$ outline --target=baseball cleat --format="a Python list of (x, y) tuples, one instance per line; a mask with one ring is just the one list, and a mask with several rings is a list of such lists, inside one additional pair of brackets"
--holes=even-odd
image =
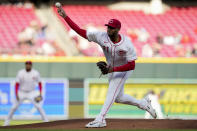
[(145, 110), (150, 113), (151, 116), (156, 119), (157, 117), (157, 115), (155, 109), (154, 110), (151, 104), (151, 100), (148, 98), (144, 98), (144, 99), (146, 102), (147, 103), (145, 107)]
[(6, 120), (3, 125), (4, 126), (9, 126), (10, 124), (8, 120)]
[(90, 122), (84, 126), (87, 128), (99, 128), (106, 127), (106, 122), (105, 121), (103, 122), (98, 121), (94, 120), (95, 121)]

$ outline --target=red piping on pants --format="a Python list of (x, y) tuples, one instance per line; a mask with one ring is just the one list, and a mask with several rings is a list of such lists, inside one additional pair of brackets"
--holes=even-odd
[(117, 87), (113, 96), (113, 98), (108, 108), (107, 109), (107, 110), (104, 114), (102, 120), (103, 123), (103, 119), (109, 109), (109, 108), (113, 103), (114, 98), (117, 91), (120, 86), (121, 83), (127, 72), (125, 72), (125, 73)]

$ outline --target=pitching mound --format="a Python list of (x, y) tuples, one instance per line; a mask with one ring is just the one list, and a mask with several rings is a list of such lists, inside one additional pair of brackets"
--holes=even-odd
[[(136, 119), (107, 119), (107, 127), (102, 129), (197, 129), (197, 120), (181, 120), (173, 119), (155, 120)], [(73, 119), (71, 120), (66, 120), (56, 121), (44, 123), (31, 124), (23, 125), (12, 126), (4, 127), (0, 127), (0, 129), (4, 128), (16, 128), (43, 129), (85, 129), (85, 124), (86, 124), (93, 119)]]

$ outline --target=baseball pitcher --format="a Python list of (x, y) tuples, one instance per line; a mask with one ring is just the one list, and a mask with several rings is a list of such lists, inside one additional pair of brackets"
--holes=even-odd
[(97, 63), (97, 65), (101, 71), (103, 75), (108, 74), (109, 81), (109, 85), (107, 94), (106, 99), (100, 113), (95, 119), (95, 120), (85, 125), (87, 128), (92, 127), (105, 127), (106, 125), (106, 120), (105, 122), (106, 115), (114, 102), (132, 105), (139, 107), (139, 108), (147, 111), (155, 118), (156, 118), (156, 114), (154, 109), (152, 108), (150, 100), (146, 98), (141, 100), (138, 100), (131, 96), (126, 94), (124, 94), (124, 86), (125, 82), (132, 73), (135, 68), (135, 60), (137, 59), (136, 52), (132, 43), (129, 38), (123, 35), (119, 34), (119, 32), (121, 28), (121, 24), (119, 20), (115, 19), (113, 19), (109, 20), (108, 24), (104, 25), (107, 26), (107, 32), (92, 32), (82, 29), (71, 20), (69, 16), (68, 16), (60, 5), (56, 6), (58, 12), (72, 29), (76, 31), (79, 35), (83, 37), (89, 41), (92, 41), (100, 45), (102, 48), (107, 61), (107, 63), (103, 61)]
[[(15, 102), (12, 107), (10, 112), (9, 112), (8, 116), (5, 121), (4, 126), (8, 126), (10, 123), (10, 121), (14, 113), (18, 107), (24, 100), (28, 100), (32, 102), (35, 107), (37, 108), (40, 113), (43, 120), (43, 121), (48, 122), (48, 120), (45, 113), (40, 104), (40, 101), (42, 101), (42, 85), (39, 72), (37, 70), (33, 69), (32, 68), (32, 62), (30, 61), (26, 61), (25, 64), (25, 69), (20, 70), (17, 75), (16, 79), (15, 90), (16, 99)], [(40, 94), (38, 95), (35, 89), (38, 83), (39, 89)]]

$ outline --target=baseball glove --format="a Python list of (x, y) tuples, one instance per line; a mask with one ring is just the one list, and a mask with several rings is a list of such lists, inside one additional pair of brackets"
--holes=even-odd
[(106, 62), (103, 61), (99, 61), (98, 63), (97, 61), (97, 65), (100, 70), (101, 71), (103, 75), (108, 74), (109, 70), (109, 68)]
[(36, 96), (34, 100), (38, 103), (41, 101), (42, 101), (42, 96), (37, 96), (37, 98)]

